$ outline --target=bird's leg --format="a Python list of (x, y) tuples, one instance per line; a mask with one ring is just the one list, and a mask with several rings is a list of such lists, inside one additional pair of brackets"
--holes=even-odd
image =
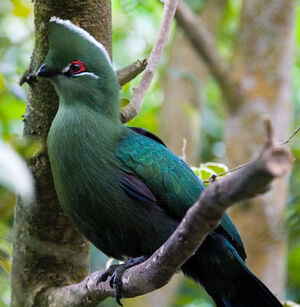
[(96, 282), (97, 286), (100, 282), (106, 281), (109, 276), (111, 276), (109, 284), (115, 291), (115, 296), (117, 303), (121, 306), (123, 306), (121, 302), (121, 298), (122, 298), (121, 294), (122, 282), (122, 277), (125, 271), (129, 268), (137, 265), (145, 261), (148, 257), (144, 256), (139, 256), (141, 257), (133, 258), (129, 258), (125, 263), (118, 265), (112, 265), (103, 273), (99, 276)]

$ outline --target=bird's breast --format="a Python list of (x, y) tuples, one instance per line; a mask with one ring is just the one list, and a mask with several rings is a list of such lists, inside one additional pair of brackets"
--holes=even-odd
[[(75, 211), (87, 211), (100, 204), (103, 208), (102, 215), (109, 215), (110, 209), (104, 210), (107, 206), (108, 200), (119, 191), (118, 169), (116, 165), (114, 137), (107, 138), (104, 132), (105, 128), (99, 119), (100, 123), (96, 121), (93, 117), (88, 117), (87, 114), (77, 113), (80, 117), (68, 112), (58, 113), (52, 124), (47, 142), (48, 152), (56, 190), (61, 204), (65, 211), (70, 214), (75, 214)], [(107, 134), (111, 133), (108, 130)]]

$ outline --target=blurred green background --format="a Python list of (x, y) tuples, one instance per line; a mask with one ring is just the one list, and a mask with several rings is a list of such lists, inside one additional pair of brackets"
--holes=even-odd
[[(0, 0), (0, 138), (11, 146), (26, 159), (36, 148), (27, 144), (21, 139), (23, 126), (22, 115), (25, 111), (27, 91), (27, 85), (20, 87), (18, 81), (23, 72), (28, 67), (33, 47), (34, 32), (33, 23), (33, 4), (28, 0)], [(156, 36), (162, 13), (162, 7), (158, 1), (125, 0), (112, 0), (113, 18), (113, 61), (116, 69), (123, 67), (137, 59), (143, 59), (149, 54)], [(291, 147), (296, 159), (290, 179), (290, 190), (289, 199), (286, 209), (286, 226), (288, 237), (287, 278), (287, 298), (300, 303), (300, 194), (299, 190), (300, 182), (300, 134), (291, 141)], [(225, 153), (222, 152), (224, 123), (224, 115), (222, 110), (219, 106), (221, 102), (221, 95), (217, 85), (210, 77), (202, 85), (201, 94), (205, 96), (205, 104), (202, 109), (206, 116), (201, 128), (201, 141), (198, 149), (200, 160), (205, 161), (221, 160)], [(15, 200), (14, 194), (6, 188), (5, 181), (0, 188), (0, 306), (9, 306), (10, 296), (10, 284), (13, 212)], [(159, 70), (148, 92), (141, 112), (129, 125), (140, 126), (159, 134), (159, 126), (163, 96), (162, 79), (164, 75), (167, 63), (169, 49), (168, 46), (160, 62)], [(235, 33), (237, 29), (241, 10), (241, 1), (235, 0), (229, 0), (226, 5), (224, 13), (216, 37), (219, 50), (226, 57), (230, 57), (233, 51)], [(167, 303), (172, 306), (213, 306), (201, 289), (192, 282), (180, 279), (175, 286), (176, 290)], [(293, 129), (300, 125), (300, 1), (297, 0), (295, 40), (296, 44), (295, 61), (293, 72)], [(100, 268), (108, 260), (99, 252), (92, 247), (92, 269)], [(130, 98), (138, 78), (122, 88), (122, 97)], [(196, 12), (201, 12), (206, 1), (193, 1), (188, 1)], [(108, 300), (102, 306), (115, 306), (114, 300)], [(177, 30), (173, 27), (170, 41)], [(125, 306), (134, 306), (133, 300)], [(0, 162), (3, 157), (0, 150)], [(141, 306), (137, 301), (136, 306)]]

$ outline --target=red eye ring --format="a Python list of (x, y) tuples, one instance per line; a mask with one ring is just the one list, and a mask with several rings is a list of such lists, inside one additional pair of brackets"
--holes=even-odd
[(72, 74), (76, 74), (86, 71), (86, 68), (84, 64), (79, 60), (76, 60), (72, 61), (70, 65), (69, 70)]

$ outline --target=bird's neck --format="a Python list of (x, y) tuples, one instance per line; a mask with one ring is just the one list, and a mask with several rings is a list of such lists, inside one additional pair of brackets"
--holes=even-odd
[(84, 149), (93, 151), (96, 148), (101, 148), (103, 154), (110, 154), (123, 132), (124, 128), (119, 119), (115, 119), (95, 111), (87, 106), (82, 104), (65, 104), (61, 103), (58, 111), (51, 127), (48, 138), (48, 144), (50, 151), (56, 150), (58, 148), (67, 148), (76, 152), (80, 152)]
[(76, 87), (61, 86), (60, 83), (54, 82), (55, 89), (59, 96), (60, 104), (60, 109), (64, 111), (69, 107), (72, 108), (69, 110), (91, 110), (90, 114), (97, 113), (97, 118), (102, 117), (116, 124), (120, 124), (120, 110), (119, 89), (118, 85), (112, 86), (107, 86), (103, 89), (99, 88), (99, 85), (92, 86), (88, 84), (81, 83)]

